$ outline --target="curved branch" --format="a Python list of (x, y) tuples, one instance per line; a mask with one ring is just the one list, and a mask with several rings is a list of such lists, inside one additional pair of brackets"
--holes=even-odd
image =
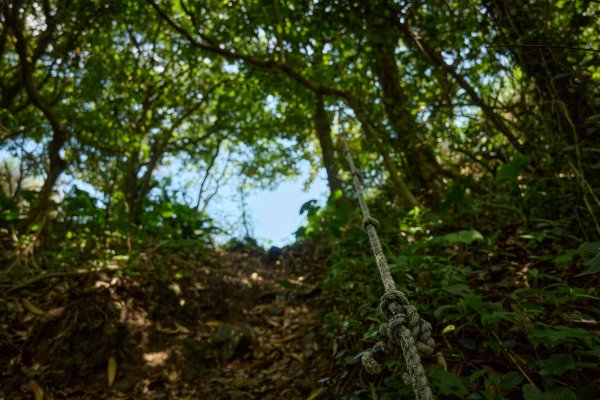
[[(456, 68), (445, 61), (440, 53), (435, 51), (427, 42), (408, 25), (401, 22), (396, 14), (393, 19), (394, 24), (407, 40), (414, 42), (415, 46), (433, 62), (437, 67), (441, 69), (448, 75), (452, 77), (469, 96), (473, 102), (481, 109), (483, 113), (517, 150), (522, 153), (525, 152), (525, 148), (507, 126), (501, 116), (497, 114), (493, 108), (487, 104), (470, 83), (458, 72)], [(395, 5), (387, 3), (392, 12), (399, 13), (400, 11)]]
[(34, 81), (34, 62), (29, 54), (27, 42), (22, 30), (22, 26), (17, 16), (13, 15), (12, 17), (7, 19), (7, 25), (12, 31), (16, 39), (15, 48), (20, 60), (21, 72), (21, 76), (26, 90), (30, 99), (34, 106), (42, 112), (50, 124), (52, 129), (52, 138), (48, 145), (48, 150), (49, 164), (48, 173), (35, 204), (31, 208), (29, 214), (24, 226), (26, 231), (34, 224), (43, 221), (47, 211), (50, 197), (56, 182), (66, 167), (66, 163), (62, 158), (60, 154), (62, 148), (66, 142), (68, 137), (68, 133), (65, 127), (60, 121), (57, 115), (40, 93)]
[(162, 10), (154, 0), (146, 0), (156, 11), (161, 18), (165, 20), (168, 24), (185, 38), (192, 46), (224, 57), (229, 60), (239, 61), (243, 61), (253, 66), (276, 71), (282, 72), (294, 80), (298, 83), (316, 94), (336, 96), (346, 99), (353, 96), (349, 93), (342, 89), (325, 86), (311, 80), (296, 70), (286, 62), (273, 60), (252, 55), (232, 51), (221, 47), (212, 40), (201, 34), (203, 41), (199, 41), (186, 29), (179, 25)]

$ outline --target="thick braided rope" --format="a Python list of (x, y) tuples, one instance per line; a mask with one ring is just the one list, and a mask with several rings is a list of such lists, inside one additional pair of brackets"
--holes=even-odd
[(370, 373), (376, 374), (382, 372), (384, 359), (390, 352), (399, 346), (402, 351), (407, 366), (408, 374), (403, 375), (404, 381), (411, 383), (417, 400), (428, 400), (434, 398), (421, 362), (420, 354), (432, 354), (435, 343), (431, 335), (432, 326), (420, 317), (415, 307), (409, 304), (407, 297), (401, 292), (397, 290), (378, 237), (377, 230), (379, 222), (371, 216), (362, 191), (359, 174), (354, 163), (352, 154), (342, 131), (340, 136), (344, 147), (344, 153), (351, 171), (352, 179), (361, 211), (363, 215), (363, 226), (368, 235), (375, 259), (385, 290), (381, 300), (381, 309), (390, 322), (381, 325), (379, 329), (381, 339), (374, 347), (363, 354), (362, 361), (364, 367)]

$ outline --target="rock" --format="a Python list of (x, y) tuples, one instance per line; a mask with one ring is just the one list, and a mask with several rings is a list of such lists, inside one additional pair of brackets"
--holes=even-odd
[(219, 327), (213, 336), (209, 339), (209, 343), (214, 352), (217, 354), (217, 358), (223, 363), (229, 362), (233, 359), (238, 357), (249, 351), (252, 341), (252, 333), (248, 326), (229, 323), (226, 323)]
[(271, 316), (283, 316), (285, 311), (282, 307), (274, 306), (270, 306), (265, 309), (265, 311), (266, 313)]
[(210, 358), (208, 351), (209, 350), (207, 345), (208, 344), (189, 338), (182, 343), (183, 350), (186, 358), (192, 363), (200, 363)]
[(266, 258), (268, 263), (274, 263), (278, 260), (281, 255), (283, 251), (283, 249), (275, 246), (272, 246), (268, 251)]

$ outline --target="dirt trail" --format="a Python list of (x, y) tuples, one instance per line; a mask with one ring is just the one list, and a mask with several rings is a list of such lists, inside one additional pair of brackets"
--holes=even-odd
[[(145, 252), (126, 269), (124, 261), (114, 262), (109, 271), (45, 279), (1, 295), (0, 312), (0, 399), (30, 399), (43, 391), (45, 399), (111, 399), (134, 398), (157, 399), (269, 399), (273, 398), (304, 399), (310, 396), (316, 378), (310, 375), (318, 361), (317, 318), (312, 308), (318, 296), (319, 271), (326, 262), (310, 245), (266, 253), (256, 248), (240, 246), (234, 251), (220, 252), (190, 247), (177, 249), (163, 246), (153, 251)], [(117, 372), (109, 388), (110, 375)]]

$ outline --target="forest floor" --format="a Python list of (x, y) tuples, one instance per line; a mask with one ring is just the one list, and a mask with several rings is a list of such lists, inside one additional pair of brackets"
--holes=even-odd
[[(25, 264), (4, 269), (0, 277), (0, 400), (117, 399), (212, 399), (235, 400), (270, 399), (394, 399), (410, 390), (400, 379), (403, 362), (387, 360), (388, 373), (370, 377), (360, 365), (360, 353), (373, 344), (381, 318), (377, 316), (377, 297), (381, 290), (369, 253), (363, 262), (347, 259), (341, 263), (321, 245), (309, 241), (268, 252), (242, 243), (225, 250), (208, 249), (193, 241), (166, 241), (138, 253), (135, 257), (113, 256), (107, 262), (89, 261), (94, 255), (80, 252), (81, 262), (67, 261), (45, 274), (30, 265), (29, 277), (24, 276)], [(600, 398), (600, 378), (596, 361), (600, 355), (596, 303), (597, 279), (583, 280), (584, 289), (568, 283), (575, 273), (541, 259), (510, 235), (492, 245), (502, 269), (470, 269), (467, 263), (485, 264), (484, 256), (492, 250), (481, 245), (477, 253), (460, 244), (450, 247), (421, 249), (423, 256), (407, 255), (391, 258), (397, 275), (409, 282), (410, 257), (429, 257), (414, 275), (421, 292), (412, 292), (412, 299), (427, 299), (419, 305), (433, 321), (437, 344), (435, 356), (425, 360), (438, 398), (594, 400)], [(521, 269), (543, 271), (525, 279)], [(457, 240), (463, 237), (453, 232), (442, 237)], [(577, 250), (582, 253), (585, 246), (596, 248), (598, 243), (586, 243)], [(436, 258), (426, 252), (447, 252)], [(574, 267), (581, 271), (583, 256)], [(551, 387), (544, 393), (537, 387)]]
[(225, 252), (190, 247), (174, 251), (167, 246), (143, 252), (135, 262), (115, 261), (100, 268), (87, 267), (76, 273), (56, 274), (34, 279), (18, 286), (5, 286), (0, 295), (0, 365), (5, 366), (0, 373), (0, 399), (113, 399), (134, 398), (157, 399), (272, 399), (276, 398), (301, 399), (314, 398), (320, 391), (315, 385), (319, 378), (317, 371), (325, 371), (331, 351), (323, 356), (316, 333), (320, 324), (313, 308), (318, 298), (321, 266), (327, 264), (312, 246), (284, 248), (280, 255), (245, 246)]

